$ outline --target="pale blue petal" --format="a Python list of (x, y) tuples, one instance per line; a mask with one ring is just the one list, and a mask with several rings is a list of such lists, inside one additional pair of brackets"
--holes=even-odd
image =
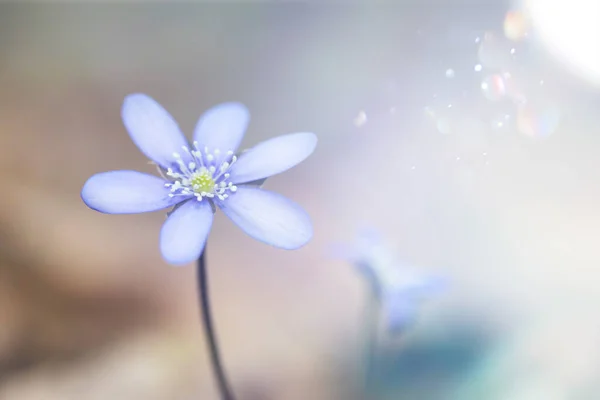
[(395, 334), (400, 333), (414, 321), (416, 314), (416, 307), (418, 306), (413, 299), (401, 293), (393, 293), (395, 294), (390, 294), (384, 297), (382, 301), (387, 328), (390, 333)]
[(424, 301), (435, 294), (447, 289), (448, 285), (448, 280), (443, 277), (430, 277), (424, 279), (420, 282), (409, 287), (386, 287), (381, 294), (384, 310), (386, 317), (388, 328), (391, 333), (398, 333), (402, 331), (416, 319), (418, 315), (418, 310)]
[(407, 286), (403, 289), (405, 293), (411, 296), (418, 298), (427, 298), (438, 294), (443, 292), (447, 290), (449, 286), (449, 280), (447, 277), (437, 276), (431, 276), (427, 277), (424, 277), (417, 281)]
[(163, 226), (160, 233), (160, 248), (163, 258), (171, 264), (178, 265), (186, 264), (198, 259), (203, 251), (213, 222), (213, 212), (210, 203), (205, 199), (199, 202), (194, 198), (183, 204), (178, 208), (168, 217)]
[(299, 248), (306, 244), (312, 237), (313, 233), (312, 225), (309, 216), (300, 206), (281, 195), (260, 188), (239, 186), (237, 192), (228, 198), (217, 203), (224, 213), (235, 223), (250, 236), (262, 242), (279, 248), (291, 250)]
[(427, 297), (444, 292), (449, 289), (450, 285), (450, 281), (447, 277), (443, 276), (437, 276), (425, 278), (420, 288), (420, 292), (423, 297)]
[(377, 229), (373, 227), (367, 226), (363, 226), (358, 232), (357, 236), (358, 240), (358, 244), (367, 248), (370, 248), (376, 246), (380, 246), (385, 245), (382, 233)]
[(187, 161), (186, 153), (182, 150), (182, 146), (188, 146), (188, 142), (173, 117), (159, 104), (149, 96), (142, 94), (130, 94), (125, 99), (122, 108), (122, 116), (124, 124), (132, 139), (142, 153), (165, 169), (172, 166), (175, 160), (172, 153), (178, 153)]
[(370, 263), (363, 261), (359, 259), (353, 263), (357, 271), (369, 284), (375, 295), (379, 296), (382, 291), (382, 283), (377, 272)]
[(155, 176), (128, 170), (123, 170), (99, 173), (89, 178), (82, 188), (81, 195), (83, 201), (89, 207), (100, 212), (112, 214), (119, 214), (140, 213), (154, 211), (169, 207), (186, 199), (182, 197), (169, 197), (170, 190), (165, 187), (165, 181)]
[(194, 141), (198, 142), (198, 146), (201, 151), (207, 146), (211, 153), (216, 149), (220, 151), (221, 157), (215, 157), (215, 163), (219, 164), (228, 151), (236, 152), (241, 142), (249, 122), (250, 116), (249, 112), (243, 104), (234, 102), (220, 104), (213, 107), (206, 111), (200, 118), (195, 128), (194, 135)]
[(262, 187), (268, 178), (264, 178), (256, 180), (252, 181), (246, 182), (243, 184), (247, 186), (249, 185), (251, 186)]
[(285, 171), (296, 165), (308, 157), (315, 149), (317, 142), (317, 137), (312, 133), (294, 133), (277, 137), (260, 143), (248, 151), (243, 153), (232, 167), (230, 171), (230, 180), (235, 184), (245, 183), (268, 177)]

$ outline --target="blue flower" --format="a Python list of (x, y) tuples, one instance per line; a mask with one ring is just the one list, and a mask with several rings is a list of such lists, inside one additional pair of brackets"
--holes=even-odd
[(424, 276), (413, 268), (399, 262), (393, 252), (384, 242), (379, 234), (372, 230), (364, 230), (358, 236), (357, 242), (353, 246), (346, 245), (338, 248), (338, 256), (354, 264), (359, 272), (367, 278), (373, 294), (380, 302), (388, 331), (392, 334), (402, 332), (407, 325), (414, 321), (417, 315), (418, 306), (423, 300), (444, 289), (447, 283), (445, 278), (433, 276)]
[(132, 94), (125, 98), (122, 108), (122, 118), (131, 138), (140, 150), (159, 167), (162, 178), (136, 171), (124, 170), (105, 172), (94, 175), (83, 186), (81, 197), (87, 206), (102, 213), (121, 214), (150, 212), (175, 206), (160, 231), (160, 250), (166, 261), (172, 264), (185, 264), (198, 258), (203, 251), (213, 220), (214, 211), (219, 208), (248, 235), (260, 241), (282, 249), (294, 249), (304, 246), (311, 238), (313, 233), (310, 218), (300, 206), (276, 193), (262, 189), (260, 185), (266, 178), (289, 169), (307, 158), (315, 150), (317, 139), (313, 133), (296, 133), (284, 135), (265, 141), (238, 156), (235, 154), (249, 122), (249, 111), (240, 103), (224, 103), (211, 108), (202, 115), (195, 128), (193, 142), (191, 147), (172, 116), (156, 101), (144, 94)]

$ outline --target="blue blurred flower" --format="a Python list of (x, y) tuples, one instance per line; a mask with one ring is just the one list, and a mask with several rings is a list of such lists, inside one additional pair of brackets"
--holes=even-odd
[(388, 330), (392, 334), (402, 332), (406, 326), (415, 320), (419, 304), (425, 299), (445, 289), (447, 285), (446, 278), (435, 276), (425, 276), (409, 266), (399, 262), (391, 249), (384, 242), (380, 234), (373, 230), (363, 230), (358, 236), (358, 240), (352, 246), (348, 245), (338, 247), (337, 255), (354, 264), (360, 273), (367, 278), (374, 296), (379, 300), (385, 317), (385, 323)]
[(282, 172), (301, 162), (315, 150), (317, 139), (313, 133), (296, 133), (284, 135), (263, 142), (238, 156), (234, 155), (249, 123), (249, 111), (240, 103), (223, 103), (208, 110), (199, 119), (194, 132), (194, 140), (191, 147), (170, 114), (152, 98), (143, 94), (133, 94), (126, 97), (122, 109), (122, 118), (131, 138), (141, 151), (159, 167), (162, 178), (130, 170), (111, 171), (97, 174), (87, 180), (80, 195), (87, 206), (97, 211), (110, 214), (123, 214), (149, 212), (175, 206), (160, 231), (160, 251), (167, 262), (174, 264), (185, 264), (198, 258), (203, 251), (213, 220), (215, 209), (219, 208), (248, 235), (262, 242), (284, 249), (295, 249), (307, 244), (313, 233), (310, 218), (300, 206), (276, 193), (262, 189), (259, 183), (268, 177)]

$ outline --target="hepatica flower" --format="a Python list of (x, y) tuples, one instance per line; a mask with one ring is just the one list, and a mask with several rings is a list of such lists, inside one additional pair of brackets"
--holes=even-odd
[(215, 106), (204, 113), (196, 125), (191, 146), (187, 141), (172, 116), (152, 98), (142, 94), (133, 94), (126, 97), (122, 109), (122, 118), (131, 138), (141, 151), (160, 168), (161, 177), (128, 170), (104, 172), (92, 176), (83, 187), (81, 196), (86, 205), (97, 211), (110, 214), (144, 213), (174, 207), (160, 231), (160, 251), (167, 262), (174, 264), (184, 264), (199, 258), (204, 248), (213, 220), (216, 208), (220, 209), (247, 234), (260, 241), (282, 249), (296, 249), (307, 243), (312, 238), (312, 224), (306, 212), (295, 203), (276, 193), (262, 189), (257, 182), (286, 170), (301, 162), (315, 150), (317, 139), (313, 133), (296, 133), (284, 135), (265, 141), (238, 156), (236, 152), (249, 122), (249, 111), (240, 103), (226, 103)]
[(409, 266), (398, 261), (395, 254), (384, 242), (379, 234), (372, 230), (365, 230), (359, 234), (358, 239), (354, 245), (341, 247), (338, 255), (355, 265), (357, 269), (367, 280), (373, 295), (379, 300), (384, 316), (385, 326), (391, 334), (402, 332), (407, 325), (415, 320), (420, 303), (424, 300), (445, 288), (447, 284), (444, 278), (436, 276), (426, 276)]

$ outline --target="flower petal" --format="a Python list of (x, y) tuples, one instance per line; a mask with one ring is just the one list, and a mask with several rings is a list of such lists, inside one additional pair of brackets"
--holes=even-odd
[(361, 248), (367, 249), (373, 247), (386, 246), (382, 233), (377, 229), (373, 227), (367, 226), (363, 226), (358, 230), (357, 237), (357, 245)]
[(448, 289), (450, 284), (448, 278), (444, 276), (424, 276), (415, 279), (411, 282), (405, 285), (403, 289), (406, 293), (416, 298), (427, 298), (444, 292)]
[(172, 166), (174, 162), (173, 153), (179, 153), (183, 158), (187, 155), (182, 151), (182, 147), (189, 144), (173, 117), (158, 103), (150, 97), (144, 94), (130, 94), (125, 99), (122, 108), (122, 116), (124, 124), (131, 138), (142, 153), (165, 169)]
[(306, 244), (312, 237), (313, 231), (310, 219), (306, 212), (298, 205), (285, 197), (273, 192), (258, 188), (239, 186), (237, 192), (226, 199), (217, 203), (223, 212), (235, 223), (250, 236), (262, 242), (279, 248), (291, 250), (299, 248)]
[(410, 323), (414, 322), (416, 315), (416, 307), (418, 306), (414, 300), (399, 291), (395, 293), (391, 293), (383, 297), (382, 302), (384, 310), (386, 323), (388, 331), (393, 334), (401, 333)]
[(210, 203), (205, 199), (199, 202), (195, 199), (191, 199), (179, 207), (168, 217), (163, 226), (160, 233), (160, 248), (162, 255), (167, 262), (176, 265), (186, 264), (199, 258), (204, 249), (205, 244), (213, 222), (213, 212)]
[(235, 184), (244, 183), (268, 177), (282, 172), (296, 165), (308, 157), (315, 149), (317, 142), (317, 137), (312, 133), (294, 133), (277, 137), (260, 143), (248, 151), (242, 154), (230, 170), (230, 180)]
[(235, 152), (239, 146), (249, 122), (250, 116), (249, 112), (243, 104), (234, 102), (220, 104), (213, 107), (206, 111), (200, 118), (195, 128), (194, 135), (194, 141), (198, 142), (200, 150), (207, 146), (212, 153), (215, 149), (219, 149), (221, 153), (221, 157), (216, 157), (215, 164), (220, 164), (222, 158), (226, 156), (227, 152), (231, 151)]
[(135, 171), (122, 170), (99, 173), (89, 178), (82, 188), (81, 195), (82, 199), (87, 206), (99, 212), (114, 214), (143, 213), (163, 209), (174, 205), (185, 199), (181, 197), (169, 197), (170, 190), (165, 187), (165, 181), (155, 176)]

